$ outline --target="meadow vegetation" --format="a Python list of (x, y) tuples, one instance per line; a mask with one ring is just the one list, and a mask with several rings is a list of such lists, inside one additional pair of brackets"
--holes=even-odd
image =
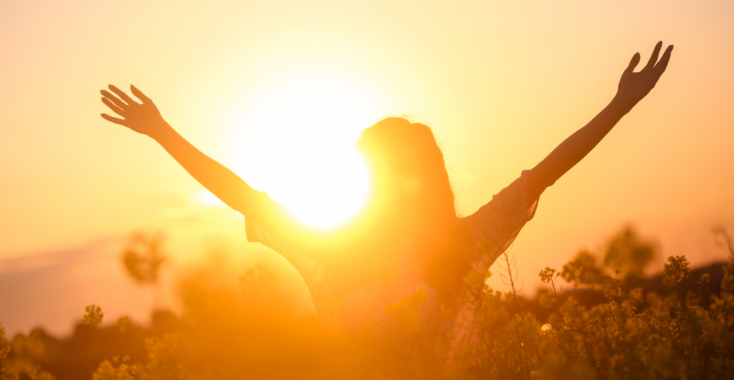
[[(156, 309), (148, 326), (138, 325), (125, 316), (110, 324), (99, 305), (88, 306), (70, 338), (58, 339), (40, 329), (8, 339), (0, 327), (0, 380), (25, 379), (161, 380), (166, 379), (408, 379), (412, 378), (511, 379), (734, 379), (734, 262), (721, 263), (702, 268), (691, 268), (685, 256), (670, 256), (657, 275), (648, 275), (659, 251), (656, 244), (640, 237), (633, 228), (625, 227), (597, 251), (582, 250), (560, 269), (546, 268), (538, 274), (545, 287), (532, 298), (524, 298), (518, 287), (518, 272), (510, 252), (501, 257), (496, 268), (507, 285), (502, 291), (489, 288), (481, 278), (466, 277), (467, 284), (481, 294), (481, 341), (476, 351), (458, 353), (448, 368), (437, 359), (446, 353), (445, 337), (440, 337), (429, 347), (410, 338), (421, 330), (414, 311), (421, 303), (420, 293), (387, 310), (401, 320), (404, 330), (391, 336), (345, 337), (322, 326), (314, 316), (296, 314), (288, 298), (282, 296), (276, 277), (264, 266), (256, 265), (241, 276), (238, 289), (225, 283), (215, 271), (203, 269), (181, 278), (178, 294), (183, 309), (178, 313)], [(123, 255), (124, 267), (134, 281), (148, 285), (154, 284), (163, 259), (159, 239), (137, 235)], [(734, 247), (725, 230), (716, 231), (733, 259)]]

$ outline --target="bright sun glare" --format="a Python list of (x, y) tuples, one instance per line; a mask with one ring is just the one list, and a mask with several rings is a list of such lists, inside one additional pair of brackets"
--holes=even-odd
[(246, 105), (233, 114), (230, 121), (233, 139), (227, 143), (237, 164), (235, 168), (253, 188), (265, 192), (282, 204), (298, 219), (319, 228), (329, 228), (339, 225), (354, 216), (364, 204), (368, 194), (369, 180), (365, 164), (353, 146), (361, 131), (379, 119), (387, 108), (378, 101), (379, 97), (368, 85), (337, 71), (303, 68), (274, 76), (278, 79), (267, 80), (248, 90)]

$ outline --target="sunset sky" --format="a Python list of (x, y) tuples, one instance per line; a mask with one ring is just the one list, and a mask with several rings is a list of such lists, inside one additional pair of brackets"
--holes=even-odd
[[(711, 228), (722, 225), (734, 232), (734, 1), (591, 2), (587, 1), (291, 1), (50, 1), (0, 1), (0, 261), (0, 277), (41, 270), (63, 269), (53, 252), (88, 252), (113, 252), (131, 231), (167, 231), (173, 263), (194, 263), (213, 241), (225, 240), (240, 259), (255, 250), (259, 258), (276, 254), (244, 242), (243, 218), (218, 203), (151, 139), (102, 120), (99, 90), (111, 83), (127, 90), (132, 82), (156, 102), (165, 119), (193, 144), (243, 177), (254, 188), (268, 193), (302, 219), (321, 225), (336, 224), (358, 209), (366, 187), (363, 169), (350, 151), (361, 130), (388, 115), (408, 115), (432, 127), (445, 154), (460, 213), (469, 215), (598, 113), (613, 97), (621, 74), (636, 51), (645, 63), (657, 41), (675, 45), (672, 60), (658, 85), (587, 158), (543, 194), (535, 218), (523, 230), (512, 249), (529, 293), (544, 266), (560, 267), (582, 247), (596, 247), (628, 221), (635, 224), (643, 234), (660, 242), (663, 256), (686, 254), (694, 265), (725, 259), (726, 252), (714, 244)], [(14, 308), (11, 302), (45, 303), (44, 290), (0, 289), (0, 323), (15, 329), (44, 324), (60, 332), (70, 329), (77, 306), (104, 302), (94, 294), (69, 293), (54, 297), (68, 301), (70, 310)], [(101, 280), (99, 267), (122, 276), (117, 267), (99, 264), (75, 273), (79, 288)], [(41, 276), (42, 286), (54, 287), (66, 277)], [(313, 211), (331, 203), (325, 216)]]

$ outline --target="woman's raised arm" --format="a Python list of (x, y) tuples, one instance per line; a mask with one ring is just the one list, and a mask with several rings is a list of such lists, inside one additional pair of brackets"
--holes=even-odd
[(651, 91), (666, 68), (670, 59), (673, 46), (669, 45), (658, 63), (658, 58), (663, 42), (658, 42), (646, 66), (639, 72), (633, 71), (640, 61), (640, 54), (636, 53), (621, 78), (616, 95), (607, 107), (603, 110), (585, 126), (570, 136), (555, 149), (529, 173), (528, 182), (528, 194), (531, 199), (535, 199), (548, 187), (574, 166), (583, 158), (597, 145), (625, 114), (629, 112), (635, 105)]
[(248, 203), (255, 191), (233, 172), (204, 154), (177, 133), (163, 118), (152, 100), (135, 87), (131, 85), (131, 91), (141, 102), (136, 101), (115, 86), (110, 84), (109, 88), (114, 94), (104, 90), (100, 91), (103, 95), (102, 102), (122, 118), (117, 118), (104, 114), (100, 115), (105, 119), (111, 122), (125, 126), (136, 132), (149, 136), (159, 143), (180, 165), (200, 183), (225, 203), (239, 212), (244, 213)]

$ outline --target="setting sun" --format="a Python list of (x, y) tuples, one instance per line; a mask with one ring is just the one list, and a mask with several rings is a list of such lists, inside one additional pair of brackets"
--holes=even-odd
[(271, 197), (285, 206), (297, 218), (315, 227), (328, 228), (341, 224), (357, 213), (364, 203), (368, 194), (368, 175), (363, 161), (353, 147), (361, 131), (379, 119), (387, 108), (380, 104), (378, 92), (352, 75), (331, 69), (315, 68), (306, 66), (271, 76), (274, 80), (265, 80), (250, 91), (251, 97), (242, 103), (246, 106), (233, 112), (229, 121), (233, 136), (227, 147), (248, 182), (257, 190), (268, 192)]

